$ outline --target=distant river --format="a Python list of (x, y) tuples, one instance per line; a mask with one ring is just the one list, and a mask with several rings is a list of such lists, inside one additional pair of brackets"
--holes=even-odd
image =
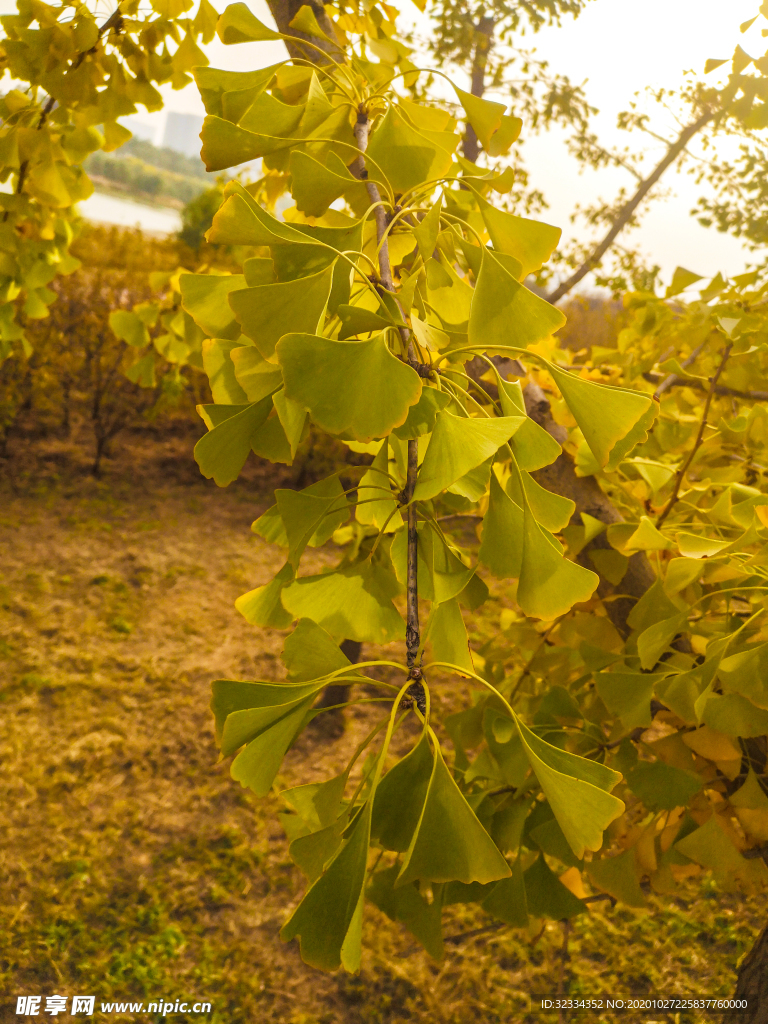
[(79, 209), (82, 216), (92, 221), (131, 227), (139, 227), (143, 230), (163, 234), (172, 234), (181, 228), (181, 219), (178, 210), (161, 207), (151, 207), (125, 199), (94, 192), (90, 197), (79, 204)]

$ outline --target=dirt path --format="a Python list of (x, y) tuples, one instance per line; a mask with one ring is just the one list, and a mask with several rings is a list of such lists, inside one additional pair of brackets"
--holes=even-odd
[[(505, 1021), (527, 991), (549, 989), (560, 928), (553, 922), (535, 948), (510, 933), (487, 933), (453, 948), (441, 966), (410, 950), (410, 937), (371, 909), (367, 912), (365, 968), (359, 977), (318, 975), (301, 964), (295, 944), (282, 945), (276, 933), (305, 887), (275, 818), (279, 797), (259, 801), (228, 778), (228, 764), (218, 764), (208, 704), (213, 677), (278, 678), (282, 635), (254, 630), (233, 609), (237, 595), (267, 580), (281, 563), (280, 553), (249, 532), (250, 522), (266, 507), (263, 478), (223, 492), (196, 479), (178, 479), (169, 471), (145, 472), (138, 463), (130, 475), (99, 483), (81, 474), (63, 482), (53, 474), (4, 492), (0, 521), (0, 960), (0, 1020), (15, 1020), (15, 997), (20, 994), (96, 995), (97, 1002), (189, 998), (212, 1001), (216, 1023), (389, 1024), (408, 1020), (448, 1024)], [(578, 919), (573, 947), (580, 971), (627, 984), (671, 987), (729, 991), (734, 961), (757, 931), (758, 910), (720, 899), (714, 923), (709, 892), (695, 890), (683, 912), (660, 909), (653, 919), (625, 909)], [(369, 707), (350, 717), (344, 739), (331, 745), (306, 735), (287, 760), (281, 784), (294, 784), (308, 765), (317, 778), (330, 776), (378, 711)], [(486, 923), (471, 907), (455, 905), (446, 929), (450, 934)], [(101, 1019), (157, 1020), (140, 1013), (114, 1013)]]

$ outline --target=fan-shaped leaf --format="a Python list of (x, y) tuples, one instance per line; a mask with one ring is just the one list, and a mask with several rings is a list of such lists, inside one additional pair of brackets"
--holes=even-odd
[(524, 417), (516, 416), (482, 419), (458, 417), (445, 410), (438, 414), (434, 430), (419, 475), (414, 495), (415, 500), (428, 500), (449, 487), (471, 470), (487, 460), (518, 430), (524, 421)]
[(333, 636), (384, 644), (404, 635), (404, 622), (390, 599), (398, 592), (396, 581), (379, 566), (363, 563), (336, 572), (301, 578), (290, 584), (282, 593), (283, 607), (296, 618), (307, 617), (321, 625)]
[(436, 743), (432, 772), (420, 819), (397, 879), (398, 886), (417, 880), (437, 882), (458, 881), (484, 883), (511, 876), (510, 868), (460, 791), (444, 762), (439, 746)]
[(266, 420), (272, 407), (272, 397), (267, 397), (260, 402), (242, 407), (233, 405), (231, 415), (221, 421), (197, 442), (194, 451), (194, 456), (203, 475), (207, 478), (213, 478), (218, 486), (226, 486), (237, 478), (250, 451), (255, 433)]
[(589, 447), (600, 465), (611, 472), (638, 443), (644, 440), (656, 414), (657, 406), (649, 395), (621, 388), (613, 388), (593, 382), (550, 365), (550, 371), (565, 401), (583, 433)]
[(420, 740), (413, 749), (384, 775), (377, 787), (372, 817), (371, 836), (385, 849), (401, 852), (407, 851), (421, 816), (434, 765), (434, 758), (426, 732), (423, 730)]
[(305, 719), (314, 695), (295, 705), (286, 715), (275, 722), (249, 742), (233, 761), (230, 771), (232, 778), (240, 782), (243, 787), (249, 788), (258, 796), (265, 797), (269, 792), (285, 755)]
[(392, 920), (402, 923), (425, 949), (434, 960), (442, 960), (444, 953), (442, 934), (442, 905), (438, 894), (433, 890), (433, 899), (431, 904), (421, 895), (415, 883), (395, 888), (394, 884), (398, 873), (398, 865), (374, 873), (366, 892), (370, 901)]
[(277, 348), (277, 355), (283, 370), (287, 396), (308, 409), (313, 420), (329, 433), (342, 434), (359, 441), (366, 441), (385, 436), (405, 421), (410, 407), (418, 401), (423, 386), (415, 371), (391, 354), (383, 334), (364, 341), (338, 341), (307, 334), (289, 334), (282, 338)]
[(487, 350), (509, 346), (525, 348), (550, 336), (564, 325), (565, 317), (559, 310), (524, 287), (504, 266), (500, 258), (485, 249), (472, 302), (468, 331), (470, 345), (481, 346)]
[(280, 33), (267, 27), (254, 16), (245, 2), (238, 2), (228, 5), (219, 19), (217, 27), (217, 33), (221, 41), (226, 45), (245, 42), (277, 40), (281, 38)]
[[(554, 462), (562, 452), (561, 447), (553, 437), (533, 419), (526, 416), (526, 420), (509, 442), (512, 451), (521, 470), (532, 472)], [(521, 384), (517, 381), (506, 381), (497, 374), (497, 383), (502, 411), (505, 416), (526, 415), (526, 409)]]
[(564, 614), (576, 604), (588, 600), (597, 588), (599, 577), (594, 573), (567, 559), (557, 551), (536, 521), (526, 501), (523, 524), (523, 552), (516, 600), (526, 615), (549, 620)]
[(530, 763), (554, 814), (568, 842), (578, 859), (582, 859), (586, 850), (598, 851), (602, 845), (604, 828), (624, 812), (624, 803), (609, 792), (620, 781), (621, 775), (599, 763), (579, 757), (548, 744), (518, 720), (518, 726)]
[(298, 906), (281, 930), (281, 937), (285, 942), (299, 936), (302, 959), (311, 966), (328, 971), (337, 969), (342, 964), (342, 949), (358, 909), (365, 879), (370, 829), (370, 799), (358, 814), (346, 840), (325, 871), (311, 886)]
[(517, 259), (521, 265), (520, 280), (524, 280), (529, 274), (537, 272), (548, 260), (559, 242), (562, 233), (561, 229), (542, 222), (520, 217), (495, 208), (485, 201), (481, 201), (481, 212), (494, 249)]
[(263, 285), (231, 292), (229, 301), (244, 334), (252, 338), (263, 357), (268, 358), (273, 355), (278, 340), (285, 335), (297, 332), (315, 332), (322, 321), (330, 293), (333, 276), (333, 264), (318, 273), (296, 280)]

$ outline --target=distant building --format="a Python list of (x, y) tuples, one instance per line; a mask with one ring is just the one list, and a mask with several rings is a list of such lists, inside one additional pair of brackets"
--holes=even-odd
[(157, 132), (156, 125), (150, 125), (135, 118), (130, 116), (123, 119), (122, 124), (132, 133), (134, 137), (154, 144)]
[(199, 135), (204, 120), (200, 115), (168, 112), (162, 145), (190, 157), (199, 156), (201, 145)]

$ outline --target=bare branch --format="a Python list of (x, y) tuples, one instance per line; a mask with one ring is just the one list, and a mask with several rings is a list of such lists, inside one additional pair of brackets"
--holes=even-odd
[(715, 394), (718, 380), (726, 364), (732, 348), (732, 343), (728, 343), (723, 349), (722, 358), (714, 376), (711, 381), (704, 407), (698, 432), (691, 450), (677, 474), (672, 493), (657, 520), (656, 524), (657, 528), (663, 523), (678, 500), (680, 488), (686, 473), (702, 442), (710, 407)]
[(608, 232), (589, 257), (568, 279), (561, 284), (547, 297), (550, 302), (555, 304), (573, 289), (591, 270), (595, 268), (621, 232), (631, 220), (636, 210), (667, 169), (676, 161), (693, 137), (708, 123), (714, 118), (716, 111), (710, 107), (693, 122), (683, 129), (674, 143), (670, 145), (665, 155), (648, 177), (643, 180), (633, 195), (621, 208)]

